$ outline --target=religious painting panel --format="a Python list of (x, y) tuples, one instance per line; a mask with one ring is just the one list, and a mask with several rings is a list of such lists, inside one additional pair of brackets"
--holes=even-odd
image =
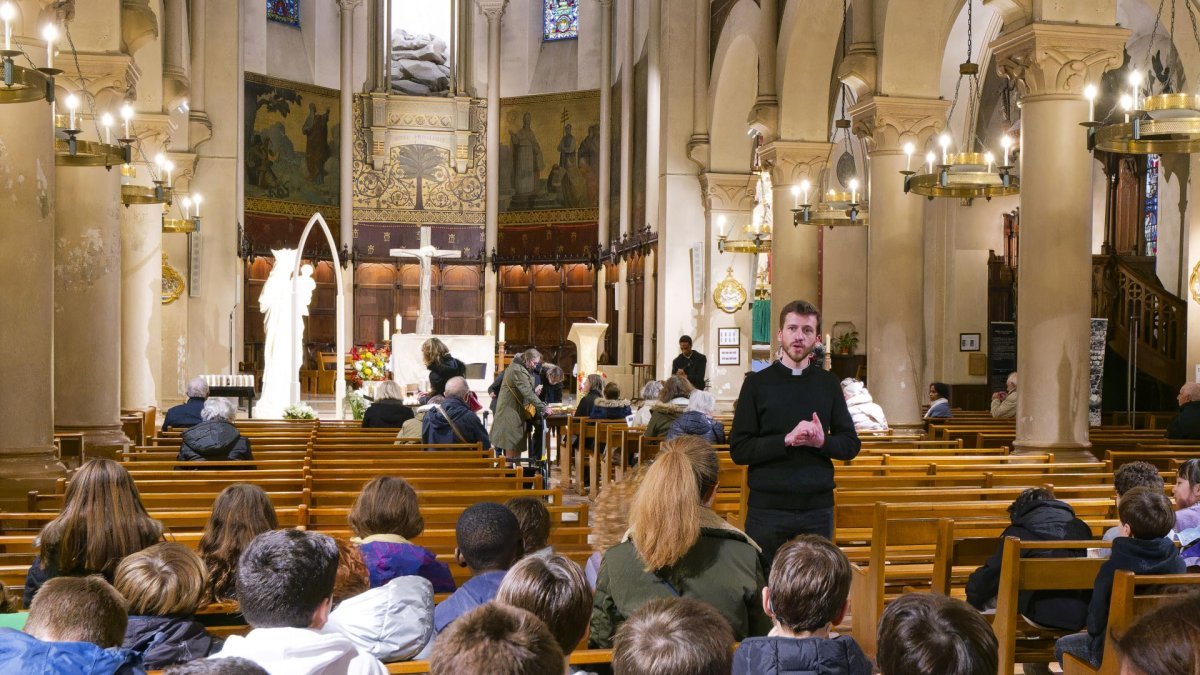
[(337, 91), (246, 72), (244, 85), (245, 89), (245, 191), (247, 210), (268, 213), (284, 213), (274, 202), (306, 204), (310, 207), (336, 207), (339, 202), (339, 157), (340, 111)]
[(300, 28), (300, 0), (266, 0), (267, 14), (267, 19), (279, 23), (293, 27)]
[(560, 222), (576, 222), (594, 219), (598, 204), (599, 134), (599, 91), (565, 93), (501, 99), (501, 148), (499, 157), (500, 209), (502, 213), (554, 211), (563, 212), (555, 218)]

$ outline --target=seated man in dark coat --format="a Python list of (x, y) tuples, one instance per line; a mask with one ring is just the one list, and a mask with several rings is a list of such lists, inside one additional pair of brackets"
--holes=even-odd
[(1177, 397), (1180, 408), (1180, 412), (1169, 425), (1166, 436), (1173, 439), (1200, 439), (1200, 384), (1189, 382), (1183, 385)]
[(240, 435), (239, 431), (231, 422), (236, 414), (236, 408), (232, 402), (224, 398), (213, 398), (206, 401), (202, 413), (202, 422), (183, 433), (180, 452), (177, 457), (177, 461), (228, 461), (253, 459), (250, 447), (250, 440)]
[(161, 431), (167, 431), (168, 427), (183, 428), (190, 428), (202, 422), (201, 413), (209, 393), (209, 386), (203, 378), (197, 377), (190, 380), (185, 391), (188, 397), (187, 402), (175, 406), (169, 409), (165, 415)]
[(403, 390), (397, 382), (389, 380), (381, 383), (376, 390), (374, 402), (366, 409), (362, 422), (362, 428), (402, 428), (404, 422), (414, 417), (414, 413), (408, 406), (403, 403)]
[(433, 444), (472, 443), (479, 442), (486, 449), (491, 447), (490, 437), (479, 418), (467, 405), (466, 399), (470, 391), (468, 383), (463, 377), (453, 377), (446, 384), (444, 400), (440, 407), (431, 407), (425, 413), (422, 425), (422, 442)]

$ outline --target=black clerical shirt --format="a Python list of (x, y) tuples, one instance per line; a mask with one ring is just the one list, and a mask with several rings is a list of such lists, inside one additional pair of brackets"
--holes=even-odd
[(706, 356), (699, 352), (694, 350), (690, 354), (686, 356), (682, 353), (673, 360), (672, 367), (672, 375), (682, 369), (690, 383), (697, 389), (705, 389)]

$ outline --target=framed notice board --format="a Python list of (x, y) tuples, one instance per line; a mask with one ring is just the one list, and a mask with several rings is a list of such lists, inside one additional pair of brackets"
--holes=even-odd
[(988, 333), (988, 380), (989, 392), (1004, 391), (1006, 387), (1006, 381), (1009, 374), (1017, 370), (1017, 335), (1015, 322), (990, 322)]

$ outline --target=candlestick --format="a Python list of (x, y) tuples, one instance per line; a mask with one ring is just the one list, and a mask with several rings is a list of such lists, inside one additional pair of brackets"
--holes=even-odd
[(76, 111), (79, 102), (78, 97), (74, 94), (69, 94), (65, 101), (69, 111), (69, 129), (76, 129), (75, 122), (76, 124)]
[(1089, 105), (1088, 122), (1094, 122), (1094, 113), (1095, 99), (1097, 95), (1097, 90), (1096, 86), (1092, 84), (1087, 84), (1084, 89), (1084, 95), (1087, 100)]
[(53, 68), (53, 63), (54, 43), (58, 36), (57, 28), (52, 24), (48, 24), (43, 29), (43, 37), (46, 43), (47, 55), (47, 69)]
[(120, 113), (124, 123), (124, 138), (131, 138), (130, 129), (130, 122), (134, 113), (132, 107), (128, 104), (126, 104), (121, 107)]
[(198, 218), (200, 217), (200, 207), (202, 200), (201, 194), (194, 194), (192, 200), (195, 207), (195, 217)]
[(809, 193), (811, 186), (810, 182), (806, 179), (802, 180), (800, 185), (802, 193), (804, 205), (809, 203)]
[(388, 319), (383, 319), (383, 339), (386, 340), (390, 339), (390, 323)]
[(911, 142), (906, 142), (903, 147), (906, 157), (906, 167), (905, 171), (911, 170), (911, 162), (912, 156), (915, 150), (915, 145)]
[(15, 8), (11, 3), (6, 2), (0, 6), (0, 19), (4, 24), (4, 34), (5, 50), (11, 50), (11, 24), (16, 15)]
[(824, 337), (824, 343), (827, 348), (831, 346), (831, 335), (827, 332)]
[(395, 333), (402, 333), (402, 317), (398, 312), (395, 316)]
[(499, 329), (498, 340), (501, 344), (505, 342), (505, 324), (502, 320), (499, 324)]

